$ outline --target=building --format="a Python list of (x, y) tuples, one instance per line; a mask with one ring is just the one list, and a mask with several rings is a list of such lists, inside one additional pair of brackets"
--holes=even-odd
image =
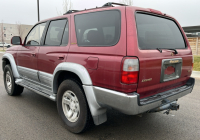
[(11, 42), (11, 40), (13, 36), (19, 36), (23, 39), (21, 40), (24, 40), (26, 36), (33, 26), (31, 25), (18, 24), (14, 24), (0, 23), (0, 42), (12, 43)]
[(188, 27), (183, 27), (185, 34), (186, 32), (187, 37), (200, 37), (200, 26), (186, 26)]
[(200, 26), (189, 26), (187, 27), (183, 27), (183, 29), (186, 34), (188, 38), (188, 40), (190, 44), (193, 54), (194, 55), (200, 55)]

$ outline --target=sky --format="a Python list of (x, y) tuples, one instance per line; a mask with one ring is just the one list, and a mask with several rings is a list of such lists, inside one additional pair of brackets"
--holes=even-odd
[[(178, 20), (182, 27), (200, 25), (200, 0), (133, 0), (133, 5), (136, 6), (146, 8), (150, 8), (155, 9), (172, 16), (176, 18)], [(16, 22), (20, 22), (22, 24), (34, 25), (37, 21), (37, 0), (0, 0), (0, 22), (15, 24)], [(62, 8), (63, 0), (40, 0), (40, 18), (41, 20), (57, 16), (58, 14), (57, 10), (58, 11), (62, 11)], [(108, 2), (110, 1), (108, 0), (71, 0), (73, 4), (73, 9), (79, 10), (93, 8), (97, 6), (99, 7), (103, 5)], [(113, 2), (118, 2), (121, 0), (110, 0)]]

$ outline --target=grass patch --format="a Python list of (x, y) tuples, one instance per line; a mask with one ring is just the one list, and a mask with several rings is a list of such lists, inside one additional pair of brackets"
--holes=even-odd
[(5, 52), (5, 50), (0, 50), (0, 52)]
[(200, 56), (194, 56), (194, 63), (193, 70), (196, 71), (200, 71)]

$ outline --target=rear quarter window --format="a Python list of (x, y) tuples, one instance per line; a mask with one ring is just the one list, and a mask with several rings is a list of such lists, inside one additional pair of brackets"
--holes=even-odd
[(111, 10), (113, 11), (105, 11), (89, 13), (77, 15), (76, 14), (75, 19), (76, 33), (79, 47), (80, 46), (113, 46), (118, 43), (120, 37), (121, 25), (121, 15), (120, 11), (116, 10)]
[(179, 28), (176, 23), (172, 20), (165, 18), (160, 17), (146, 14), (142, 13), (136, 13), (136, 18), (137, 28), (138, 38), (139, 48), (144, 50), (161, 48), (166, 49), (182, 49), (186, 48), (185, 42), (182, 34)]

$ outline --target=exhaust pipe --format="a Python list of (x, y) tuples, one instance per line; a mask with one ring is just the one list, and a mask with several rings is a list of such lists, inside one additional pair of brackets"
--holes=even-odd
[(176, 101), (169, 103), (159, 107), (155, 109), (149, 111), (149, 113), (158, 112), (165, 110), (175, 110), (175, 111), (179, 110), (179, 105), (180, 107), (179, 103), (178, 105)]

